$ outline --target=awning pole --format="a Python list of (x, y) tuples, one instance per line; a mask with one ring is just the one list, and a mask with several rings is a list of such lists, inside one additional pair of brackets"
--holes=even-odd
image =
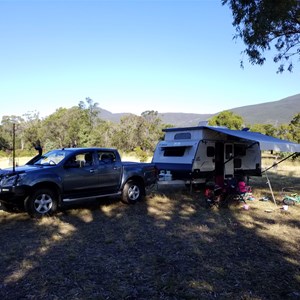
[(275, 205), (277, 208), (277, 206), (274, 195), (271, 184), (266, 171), (268, 170), (265, 170), (266, 173), (267, 183), (271, 192), (272, 198)]

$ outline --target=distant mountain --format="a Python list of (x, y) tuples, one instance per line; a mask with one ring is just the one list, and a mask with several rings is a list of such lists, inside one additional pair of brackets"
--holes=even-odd
[[(277, 101), (245, 106), (229, 109), (229, 111), (241, 116), (244, 120), (246, 125), (261, 124), (266, 124), (279, 125), (285, 123), (289, 123), (296, 114), (300, 112), (300, 93)], [(175, 113), (158, 113), (163, 123), (173, 125), (179, 127), (196, 126), (200, 122), (208, 120), (212, 117), (220, 113), (219, 111), (215, 114)], [(131, 113), (119, 113), (115, 114), (103, 109), (100, 109), (99, 116), (101, 119), (118, 123), (122, 117), (129, 115)]]
[(296, 94), (298, 95), (291, 96), (278, 101), (269, 102), (260, 104), (254, 105), (245, 106), (231, 109), (232, 112), (239, 115), (243, 117), (243, 118), (247, 124), (268, 124), (277, 125), (285, 123), (289, 123), (297, 113), (300, 113), (300, 94)]
[(110, 121), (115, 123), (119, 123), (122, 117), (126, 117), (124, 116), (130, 115), (130, 113), (112, 113), (104, 109), (100, 108), (98, 114), (99, 118), (100, 118), (106, 121)]

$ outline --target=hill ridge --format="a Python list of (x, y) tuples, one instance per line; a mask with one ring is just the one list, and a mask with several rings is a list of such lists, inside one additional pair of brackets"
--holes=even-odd
[[(275, 126), (283, 124), (289, 123), (296, 114), (300, 112), (300, 94), (296, 94), (279, 100), (257, 104), (247, 105), (229, 109), (228, 110), (242, 117), (247, 125), (260, 124), (270, 124)], [(213, 116), (218, 115), (221, 111), (213, 114), (182, 113), (169, 112), (165, 113), (158, 113), (158, 115), (161, 119), (163, 123), (180, 127), (197, 126), (199, 122), (206, 121)], [(99, 117), (104, 120), (118, 123), (122, 117), (130, 115), (132, 113), (112, 113), (104, 109), (100, 108)]]

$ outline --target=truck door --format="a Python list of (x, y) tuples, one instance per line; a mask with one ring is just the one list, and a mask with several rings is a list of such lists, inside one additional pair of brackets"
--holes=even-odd
[(83, 194), (92, 192), (93, 190), (97, 190), (99, 184), (98, 179), (98, 174), (97, 167), (93, 158), (93, 152), (85, 152), (77, 155), (71, 158), (65, 163), (64, 170), (64, 180), (63, 178), (64, 186), (64, 192), (67, 194)]
[(231, 143), (225, 143), (224, 146), (224, 174), (225, 178), (228, 177), (233, 177), (234, 173), (234, 158), (233, 160), (234, 154), (234, 145)]
[(118, 191), (118, 190), (120, 186), (122, 173), (122, 162), (117, 160), (113, 152), (98, 152), (99, 164), (98, 168), (99, 176), (99, 185), (101, 192), (101, 193), (112, 192)]

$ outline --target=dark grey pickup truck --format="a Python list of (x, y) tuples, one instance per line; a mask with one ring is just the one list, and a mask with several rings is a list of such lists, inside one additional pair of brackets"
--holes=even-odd
[(157, 177), (157, 171), (154, 164), (149, 163), (127, 162), (122, 162), (118, 150), (111, 148), (64, 148), (51, 151), (43, 155), (39, 155), (23, 166), (6, 169), (0, 169), (0, 208), (8, 211), (16, 208), (27, 211), (30, 216), (37, 217), (54, 214), (59, 208), (69, 204), (87, 201), (88, 199), (111, 196), (120, 196), (122, 201), (129, 204), (139, 201), (146, 194), (146, 187), (150, 186), (156, 183)]

